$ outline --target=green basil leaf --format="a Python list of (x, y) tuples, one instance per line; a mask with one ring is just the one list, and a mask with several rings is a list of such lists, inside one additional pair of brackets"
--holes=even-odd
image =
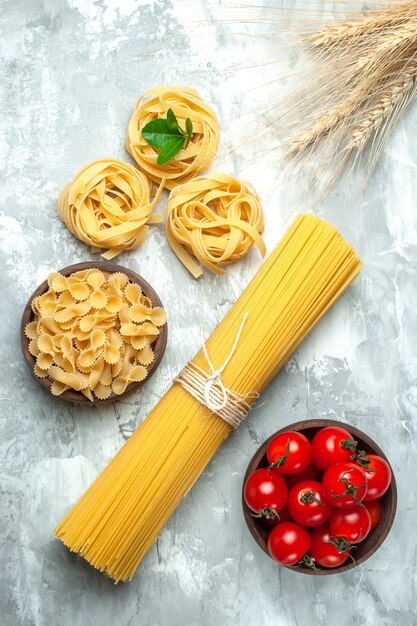
[(159, 118), (154, 120), (145, 125), (145, 126), (142, 130), (142, 137), (152, 146), (156, 148), (160, 148), (164, 145), (164, 141), (168, 138), (172, 137), (174, 135), (170, 130), (166, 119)]
[(168, 162), (180, 151), (183, 146), (185, 142), (185, 135), (179, 136), (172, 136), (168, 138), (164, 144), (164, 147), (160, 149), (160, 152), (157, 160), (157, 164), (161, 166), (166, 164)]
[[(159, 151), (157, 162), (158, 165), (164, 165), (174, 157), (181, 149), (184, 145), (186, 140), (185, 133), (180, 127), (175, 114), (172, 109), (168, 109), (166, 119), (162, 118), (158, 118), (146, 124), (142, 130), (142, 136), (147, 143)], [(191, 120), (187, 118), (186, 123), (188, 142), (190, 138), (190, 127), (192, 133), (192, 127)]]
[(167, 124), (169, 129), (171, 133), (176, 134), (184, 134), (182, 130), (179, 126), (177, 119), (173, 110), (170, 108), (167, 112)]
[(186, 143), (184, 147), (186, 148), (188, 145), (191, 139), (193, 132), (193, 127), (191, 119), (187, 117), (185, 123), (187, 138)]

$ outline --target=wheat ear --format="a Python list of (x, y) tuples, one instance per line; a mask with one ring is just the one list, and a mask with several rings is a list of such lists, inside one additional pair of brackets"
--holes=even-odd
[(314, 123), (304, 131), (290, 139), (287, 143), (287, 155), (302, 153), (309, 145), (317, 142), (329, 134), (332, 130), (337, 128), (341, 121), (345, 119), (351, 115), (356, 107), (359, 106), (358, 100), (353, 98), (330, 108)]
[(383, 41), (374, 48), (371, 53), (361, 56), (356, 63), (356, 69), (359, 71), (368, 66), (375, 64), (379, 65), (385, 56), (388, 55), (392, 56), (398, 54), (400, 48), (404, 46), (407, 48), (417, 46), (417, 29), (416, 20), (413, 20), (395, 31), (384, 35)]
[(355, 149), (362, 150), (374, 132), (378, 130), (389, 117), (398, 103), (406, 96), (411, 93), (416, 81), (417, 73), (417, 63), (415, 62), (409, 64), (405, 71), (405, 76), (401, 79), (388, 86), (387, 89), (373, 106), (367, 110), (361, 121), (352, 128), (350, 139), (346, 147), (347, 152)]
[(328, 26), (308, 37), (306, 39), (313, 47), (330, 48), (340, 43), (347, 44), (350, 40), (364, 37), (368, 38), (370, 34), (385, 28), (391, 28), (405, 21), (414, 14), (415, 15), (417, 11), (415, 0), (405, 0), (381, 11), (373, 11), (368, 15), (356, 19), (349, 22), (345, 22), (334, 26)]
[[(342, 99), (339, 103), (328, 108), (316, 121), (303, 131), (287, 141), (287, 156), (295, 155), (303, 152), (307, 147), (312, 145), (334, 132), (334, 134), (343, 132), (349, 122), (355, 114), (364, 104), (368, 99), (368, 95), (371, 89), (377, 89), (381, 78), (377, 76), (370, 75), (366, 90), (360, 81), (351, 91), (348, 97)], [(392, 71), (392, 75), (397, 75), (396, 59), (391, 66), (387, 64), (386, 69)], [(350, 72), (349, 81), (353, 82), (355, 78), (355, 66)], [(407, 68), (408, 74), (413, 73), (412, 66), (409, 64)], [(371, 65), (373, 60), (373, 55), (368, 58), (368, 64)]]

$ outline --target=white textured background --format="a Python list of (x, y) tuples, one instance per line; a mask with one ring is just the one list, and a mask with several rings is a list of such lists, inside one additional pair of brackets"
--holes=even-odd
[[(221, 278), (207, 275), (196, 283), (170, 252), (162, 227), (155, 227), (140, 250), (120, 256), (118, 261), (141, 273), (158, 291), (169, 313), (170, 337), (166, 355), (155, 377), (136, 394), (105, 409), (80, 409), (48, 396), (26, 370), (20, 351), (19, 324), (23, 306), (36, 285), (52, 270), (94, 257), (60, 223), (54, 210), (59, 191), (85, 163), (107, 156), (128, 160), (123, 145), (127, 124), (137, 95), (155, 84), (185, 84), (195, 87), (218, 112), (224, 137), (214, 168), (243, 175), (259, 189), (267, 218), (265, 238), (270, 251), (293, 215), (302, 207), (276, 183), (277, 167), (273, 154), (274, 136), (264, 140), (256, 154), (245, 143), (246, 113), (270, 96), (275, 97), (285, 82), (274, 81), (286, 52), (271, 39), (261, 38), (262, 24), (240, 25), (224, 21), (223, 4), (209, 0), (0, 0), (1, 93), (0, 124), (1, 185), (1, 408), (0, 624), (10, 626), (120, 626), (216, 626), (405, 625), (416, 624), (415, 474), (417, 409), (416, 310), (417, 229), (416, 152), (417, 110), (412, 110), (404, 117), (363, 196), (352, 185), (341, 195), (336, 191), (316, 212), (336, 224), (360, 251), (365, 267), (361, 277), (312, 334), (270, 388), (240, 430), (230, 438), (150, 550), (132, 583), (117, 586), (71, 555), (50, 535), (53, 527), (159, 399), (186, 360), (200, 347), (200, 324), (212, 330), (261, 264), (256, 250)], [(363, 566), (343, 575), (320, 578), (298, 575), (278, 567), (257, 548), (244, 525), (240, 504), (242, 476), (256, 447), (280, 426), (305, 417), (332, 417), (353, 423), (377, 440), (390, 458), (399, 482), (399, 507), (395, 525), (383, 548)], [(242, 18), (250, 3), (246, 0), (232, 19)]]

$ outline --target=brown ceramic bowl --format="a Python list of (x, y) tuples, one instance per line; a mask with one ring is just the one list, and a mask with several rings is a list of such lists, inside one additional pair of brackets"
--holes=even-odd
[[(349, 560), (338, 568), (328, 569), (322, 568), (315, 570), (305, 566), (291, 566), (287, 568), (296, 572), (313, 575), (329, 575), (347, 571), (361, 564), (374, 554), (385, 540), (392, 526), (396, 512), (397, 500), (397, 490), (395, 478), (392, 471), (392, 479), (390, 487), (381, 499), (382, 513), (379, 523), (375, 529), (371, 531), (367, 538), (358, 544), (356, 548), (352, 551), (355, 561)], [(277, 434), (290, 430), (302, 432), (310, 441), (321, 428), (329, 426), (338, 426), (345, 427), (358, 442), (358, 449), (381, 456), (389, 463), (387, 458), (377, 444), (368, 436), (358, 429), (342, 422), (331, 420), (319, 420), (315, 419), (296, 422), (281, 429), (275, 433), (261, 445), (249, 463), (243, 482), (243, 487), (250, 474), (257, 469), (267, 467), (268, 463), (266, 453), (269, 443)], [(245, 501), (242, 488), (242, 499), (243, 511), (246, 523), (253, 537), (261, 549), (270, 557), (267, 545), (269, 533), (271, 529), (263, 525), (261, 521), (253, 516)]]
[[(121, 398), (137, 389), (147, 382), (156, 370), (163, 356), (166, 346), (168, 333), (167, 324), (165, 324), (153, 344), (155, 358), (148, 370), (148, 376), (142, 381), (130, 383), (123, 394), (117, 395), (112, 393), (110, 397), (104, 400), (96, 399), (92, 402), (81, 393), (73, 390), (68, 390), (57, 396), (65, 400), (84, 405), (100, 405), (109, 403)], [(85, 262), (72, 265), (58, 271), (66, 277), (73, 273), (91, 268), (95, 268), (109, 272), (122, 272), (128, 277), (130, 281), (139, 284), (143, 292), (151, 301), (153, 306), (163, 307), (157, 294), (147, 281), (130, 269), (111, 262)], [(27, 324), (33, 320), (34, 316), (31, 306), (33, 300), (49, 289), (46, 280), (37, 288), (28, 300), (22, 316), (21, 327), (21, 340), (23, 355), (31, 373), (42, 386), (50, 392), (52, 382), (45, 378), (38, 378), (34, 373), (35, 358), (29, 351), (27, 338), (24, 331)]]

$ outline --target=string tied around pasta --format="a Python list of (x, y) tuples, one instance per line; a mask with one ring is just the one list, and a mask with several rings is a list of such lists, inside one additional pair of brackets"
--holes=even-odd
[(208, 354), (206, 343), (203, 341), (203, 352), (210, 370), (209, 374), (191, 361), (186, 365), (175, 380), (198, 401), (229, 424), (233, 429), (237, 428), (246, 417), (252, 406), (245, 400), (259, 398), (259, 393), (251, 392), (243, 395), (225, 386), (221, 375), (235, 353), (243, 329), (249, 313), (245, 313), (229, 353), (221, 366), (215, 368)]

